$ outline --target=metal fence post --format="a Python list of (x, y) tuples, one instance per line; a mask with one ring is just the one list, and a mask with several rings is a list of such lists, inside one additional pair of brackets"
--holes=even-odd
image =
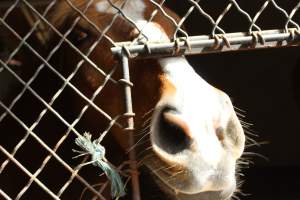
[[(127, 126), (124, 130), (129, 136), (129, 147), (132, 147), (134, 144), (134, 139), (133, 135), (134, 127), (134, 118), (135, 114), (133, 112), (131, 88), (133, 85), (130, 79), (129, 67), (128, 56), (125, 52), (121, 51), (123, 52), (119, 55), (121, 60), (123, 73), (123, 78), (118, 81), (121, 81), (119, 82), (124, 84), (125, 104), (126, 113), (124, 115), (127, 119)], [(132, 199), (135, 200), (140, 200), (140, 189), (138, 173), (137, 167), (136, 154), (134, 149), (130, 151), (129, 150), (130, 167), (131, 171), (132, 193)]]

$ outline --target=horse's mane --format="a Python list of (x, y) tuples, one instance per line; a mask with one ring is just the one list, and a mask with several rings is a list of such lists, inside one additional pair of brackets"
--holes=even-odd
[[(85, 14), (84, 11), (87, 7), (91, 8), (95, 8), (95, 4), (104, 1), (108, 0), (95, 0), (91, 2), (91, 0), (58, 0), (58, 1), (48, 18), (50, 23), (59, 30), (63, 30), (63, 29), (71, 24), (80, 14), (84, 14), (88, 19), (92, 21), (94, 17), (97, 17), (97, 21), (104, 24), (110, 23), (111, 18), (113, 14), (111, 13), (106, 13), (94, 12), (94, 9), (88, 9)], [(170, 30), (174, 29), (174, 25), (162, 15), (161, 11), (158, 8), (158, 15), (156, 15), (152, 21), (159, 20), (166, 30)], [(114, 23), (117, 24), (119, 31), (124, 30), (126, 26), (133, 28), (134, 26), (125, 20), (118, 20)], [(149, 7), (145, 12), (145, 20), (149, 19), (152, 13), (156, 8), (150, 3), (146, 1), (145, 2)], [(171, 9), (164, 8), (165, 12), (170, 16), (177, 22), (181, 21), (180, 20), (179, 16), (170, 10)], [(84, 19), (80, 18), (79, 24), (89, 30), (94, 31), (92, 26)], [(119, 7), (123, 4), (125, 0), (110, 0), (110, 2)], [(46, 35), (47, 39), (52, 38), (54, 31), (50, 28)], [(110, 8), (116, 12), (118, 12), (114, 8)], [(124, 27), (120, 30), (119, 27)], [(173, 34), (167, 34), (170, 36)]]

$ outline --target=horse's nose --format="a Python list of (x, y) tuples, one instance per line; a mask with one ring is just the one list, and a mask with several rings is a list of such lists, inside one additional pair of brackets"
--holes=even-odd
[(175, 108), (171, 107), (166, 107), (161, 110), (158, 116), (157, 121), (156, 130), (152, 136), (152, 141), (161, 149), (170, 154), (175, 154), (184, 150), (189, 149), (191, 145), (193, 140), (189, 130), (188, 126), (185, 121), (181, 119), (179, 113)]

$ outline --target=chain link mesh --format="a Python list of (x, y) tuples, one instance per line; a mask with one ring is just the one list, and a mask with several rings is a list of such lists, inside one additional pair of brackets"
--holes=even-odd
[[(74, 11), (76, 16), (65, 32), (60, 31), (49, 19), (49, 15), (60, 1), (56, 0), (34, 1), (28, 0), (0, 1), (0, 34), (1, 38), (0, 61), (0, 101), (1, 159), (1, 182), (0, 195), (5, 199), (30, 199), (30, 195), (38, 194), (45, 199), (63, 199), (67, 196), (82, 198), (88, 193), (90, 199), (108, 199), (103, 194), (109, 184), (107, 180), (98, 176), (96, 170), (87, 170), (81, 173), (80, 162), (69, 158), (70, 147), (75, 136), (79, 136), (83, 131), (81, 123), (91, 109), (108, 122), (108, 131), (113, 125), (123, 129), (127, 126), (117, 120), (121, 115), (133, 120), (133, 114), (130, 109), (113, 117), (95, 103), (96, 98), (102, 95), (103, 88), (110, 84), (118, 85), (121, 81), (127, 87), (131, 87), (131, 82), (125, 77), (120, 81), (113, 78), (117, 64), (109, 71), (105, 71), (89, 57), (104, 38), (112, 45), (112, 53), (130, 57), (155, 55), (195, 54), (228, 50), (250, 49), (263, 47), (291, 45), (298, 45), (300, 37), (300, 1), (290, 1), (287, 5), (275, 0), (257, 1), (256, 4), (237, 0), (220, 1), (221, 7), (207, 1), (189, 0), (174, 2), (148, 0), (155, 8), (146, 22), (150, 23), (155, 17), (159, 13), (169, 21), (176, 29), (170, 41), (152, 41), (144, 35), (134, 20), (127, 16), (123, 9), (129, 0), (120, 1), (104, 0), (111, 9), (111, 21), (101, 30), (86, 14), (94, 5), (96, 0), (77, 1), (73, 0), (63, 0)], [(70, 40), (70, 36), (82, 19), (98, 33), (98, 37), (84, 52)], [(89, 96), (77, 86), (78, 74), (84, 63), (105, 79), (101, 83)], [(59, 66), (50, 62), (63, 45), (67, 45), (81, 58), (67, 76), (62, 73)], [(108, 34), (116, 20), (122, 17), (140, 32), (132, 41), (114, 41)], [(81, 106), (75, 115), (67, 115), (63, 113), (66, 92), (71, 93), (73, 97), (81, 101)], [(59, 39), (46, 56), (41, 47), (46, 45), (49, 33), (57, 35)], [(182, 7), (180, 20), (176, 20), (166, 12), (165, 6), (176, 7), (177, 2)], [(45, 95), (39, 88), (39, 82), (43, 74), (49, 75), (49, 86), (50, 96)], [(182, 25), (198, 19), (206, 25), (192, 23), (198, 26), (191, 36)], [(264, 25), (266, 14), (277, 14), (281, 22), (272, 22), (272, 26)], [(29, 73), (25, 73), (23, 68), (26, 63), (26, 57), (33, 57), (39, 61), (36, 66), (29, 66)], [(128, 171), (128, 162), (125, 158), (121, 163), (116, 164), (120, 170)], [(234, 25), (237, 17), (244, 20), (241, 25)], [(46, 126), (48, 130), (43, 129), (50, 119), (55, 121)], [(38, 107), (37, 111), (32, 111), (30, 107)], [(79, 6), (78, 2), (84, 2), (84, 6)], [(87, 162), (86, 156), (81, 163)], [(238, 31), (236, 27), (244, 27)], [(51, 85), (51, 81), (59, 83)], [(48, 179), (54, 179), (55, 184)], [(97, 180), (89, 178), (95, 176)], [(125, 178), (130, 179), (130, 175)]]

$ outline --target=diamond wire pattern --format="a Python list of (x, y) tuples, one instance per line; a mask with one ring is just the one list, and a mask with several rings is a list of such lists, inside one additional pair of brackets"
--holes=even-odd
[[(119, 46), (106, 33), (108, 32), (117, 18), (121, 16), (126, 20), (137, 28), (134, 22), (123, 12), (122, 7), (127, 4), (127, 0), (119, 7), (110, 0), (108, 2), (116, 11), (110, 24), (102, 30), (94, 24), (85, 14), (88, 9), (95, 0), (87, 0), (86, 8), (82, 11), (77, 8), (71, 0), (65, 0), (69, 6), (77, 12), (78, 16), (70, 27), (66, 33), (60, 33), (46, 18), (46, 16), (58, 2), (55, 0), (49, 1), (46, 6), (42, 14), (35, 8), (31, 4), (30, 0), (16, 0), (9, 6), (0, 18), (0, 22), (19, 42), (16, 48), (10, 53), (9, 57), (5, 60), (0, 59), (1, 68), (0, 73), (7, 72), (11, 74), (23, 87), (17, 96), (12, 100), (7, 107), (0, 99), (0, 106), (4, 111), (0, 117), (0, 123), (2, 123), (6, 116), (10, 116), (20, 125), (25, 129), (26, 133), (13, 149), (11, 153), (1, 145), (0, 151), (8, 158), (1, 165), (0, 172), (3, 173), (9, 162), (14, 163), (30, 178), (26, 185), (19, 191), (15, 199), (21, 199), (24, 194), (31, 186), (33, 181), (53, 199), (60, 199), (63, 193), (68, 189), (76, 177), (85, 187), (95, 195), (93, 199), (106, 199), (100, 194), (107, 185), (107, 182), (103, 184), (99, 192), (88, 182), (79, 173), (80, 168), (73, 168), (60, 157), (57, 152), (71, 132), (77, 135), (81, 134), (74, 128), (78, 123), (89, 107), (94, 108), (101, 115), (111, 122), (110, 126), (115, 125), (122, 127), (122, 125), (117, 122), (97, 105), (94, 102), (95, 98), (100, 94), (102, 90), (109, 81), (116, 84), (118, 81), (114, 80), (112, 76), (117, 66), (114, 67), (109, 73), (105, 73), (96, 63), (89, 59), (90, 55), (104, 37), (111, 42), (112, 46)], [(265, 39), (260, 35), (264, 30), (256, 24), (266, 9), (272, 6), (276, 11), (285, 17), (285, 22), (284, 27), (278, 27), (278, 31), (283, 28), (285, 32), (290, 33), (290, 38), (295, 38), (300, 34), (299, 19), (295, 18), (300, 7), (300, 1), (295, 5), (291, 11), (284, 10), (275, 0), (270, 0), (264, 1), (253, 17), (243, 8), (239, 4), (239, 0), (228, 0), (227, 4), (219, 16), (214, 19), (209, 13), (202, 8), (200, 0), (186, 0), (186, 3), (190, 6), (186, 13), (178, 22), (169, 15), (164, 9), (165, 0), (158, 2), (152, 0), (148, 0), (154, 5), (155, 9), (148, 20), (148, 23), (152, 21), (157, 13), (161, 12), (165, 18), (173, 24), (176, 29), (173, 39), (174, 42), (178, 39), (177, 34), (179, 32), (183, 34), (188, 46), (189, 34), (181, 27), (191, 14), (191, 13), (196, 12), (210, 22), (212, 28), (209, 37), (219, 40), (219, 37), (226, 41), (226, 31), (221, 25), (224, 18), (231, 10), (236, 9), (241, 15), (247, 19), (249, 23), (248, 34), (254, 37), (254, 44), (260, 38)], [(44, 159), (38, 170), (33, 173), (26, 169), (23, 164), (18, 161), (15, 156), (18, 151), (22, 151), (22, 146), (29, 137), (33, 137), (41, 146), (49, 152), (48, 156)], [(79, 97), (83, 99), (86, 103), (80, 111), (75, 120), (70, 123), (65, 120), (52, 106), (68, 85)], [(46, 142), (42, 140), (35, 131), (35, 129), (48, 111), (52, 113), (67, 127), (67, 129), (52, 149)], [(96, 89), (91, 97), (86, 97), (71, 81), (85, 61), (98, 72), (100, 76), (105, 76), (103, 83)], [(50, 190), (42, 181), (37, 178), (52, 157), (56, 159), (71, 175), (69, 179), (63, 185), (57, 194)], [(50, 52), (46, 58), (42, 57), (27, 40), (38, 28), (40, 23), (45, 23), (49, 28), (61, 38), (57, 44)], [(67, 37), (72, 31), (80, 19), (84, 19), (101, 34), (90, 47), (86, 53), (82, 53)], [(65, 42), (82, 57), (72, 72), (67, 78), (61, 75), (49, 61), (61, 46)], [(26, 47), (38, 58), (43, 62), (37, 67), (30, 79), (26, 81), (19, 75), (10, 68), (9, 63), (19, 52), (22, 47)], [(15, 105), (23, 96), (27, 90), (45, 106), (31, 126), (27, 126), (13, 111)], [(50, 69), (57, 77), (63, 81), (63, 85), (56, 91), (48, 103), (30, 86), (36, 80), (39, 74), (44, 67)], [(20, 36), (12, 26), (6, 21), (21, 4), (24, 4), (38, 18), (24, 36)], [(127, 42), (128, 47), (140, 44), (139, 37), (144, 33), (140, 30), (140, 34), (133, 41), (123, 41), (123, 44)], [(146, 36), (146, 40), (141, 43), (146, 46), (146, 50), (151, 53), (147, 45), (152, 43)], [(13, 199), (1, 189), (0, 194), (4, 199)], [(221, 45), (217, 41), (215, 45)], [(230, 44), (225, 42), (229, 48)], [(86, 158), (81, 162), (86, 162)]]

